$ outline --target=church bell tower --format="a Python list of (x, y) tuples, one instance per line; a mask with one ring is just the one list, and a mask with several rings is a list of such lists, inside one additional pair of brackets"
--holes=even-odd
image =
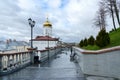
[(47, 16), (47, 19), (45, 23), (43, 25), (43, 30), (44, 28), (43, 32), (44, 30), (44, 36), (52, 36), (52, 25), (49, 21)]

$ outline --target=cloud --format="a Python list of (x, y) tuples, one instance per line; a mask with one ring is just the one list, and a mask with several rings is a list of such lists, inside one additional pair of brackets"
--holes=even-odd
[(61, 0), (55, 0), (57, 1), (49, 0), (48, 1), (48, 6), (52, 8), (57, 8), (58, 9), (61, 5)]
[[(46, 16), (47, 14), (49, 15), (49, 19), (53, 26), (53, 36), (58, 37), (60, 37), (63, 41), (68, 42), (78, 42), (82, 39), (91, 35), (97, 36), (98, 29), (94, 27), (93, 26), (93, 19), (98, 8), (98, 2), (99, 0), (59, 0), (14, 0), (3, 0), (5, 1), (1, 1), (0, 6), (0, 37), (1, 35), (0, 39), (8, 39), (8, 38), (21, 40), (25, 40), (29, 41), (30, 37), (30, 27), (27, 20), (31, 17), (32, 19), (36, 21), (36, 24), (34, 28), (34, 38), (38, 35), (43, 35), (43, 24), (46, 20)], [(106, 28), (109, 30), (112, 28), (110, 27)]]
[[(96, 34), (98, 30), (97, 29), (95, 33), (95, 31), (92, 27), (93, 22), (93, 18), (95, 14), (98, 7), (97, 6), (97, 5), (98, 4), (93, 4), (95, 1), (96, 3), (99, 1), (93, 0), (93, 2), (89, 1), (91, 0), (87, 0), (87, 2), (86, 2), (83, 0), (70, 0), (70, 2), (66, 4), (66, 5), (61, 12), (61, 17), (57, 19), (60, 19), (58, 23), (57, 24), (59, 23), (60, 27), (61, 25), (60, 29), (63, 28), (67, 33), (68, 31), (69, 39), (74, 38), (75, 36), (75, 39), (77, 35), (78, 37), (77, 41), (80, 41), (78, 40), (86, 37), (90, 37), (88, 36)], [(94, 8), (93, 7), (95, 8), (93, 9), (90, 8)], [(64, 23), (64, 25), (61, 24)], [(72, 33), (73, 35), (70, 34)], [(97, 7), (95, 7), (94, 6), (96, 6)], [(90, 12), (90, 16), (89, 14)], [(66, 35), (65, 33), (64, 35)], [(72, 41), (74, 41), (73, 39)], [(60, 15), (60, 12), (59, 13)], [(62, 19), (63, 18), (65, 19)], [(63, 21), (60, 21), (61, 20)], [(74, 37), (73, 36), (74, 34)]]

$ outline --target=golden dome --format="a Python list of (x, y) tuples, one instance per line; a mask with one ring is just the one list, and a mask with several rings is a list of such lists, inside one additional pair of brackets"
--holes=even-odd
[(47, 20), (43, 25), (45, 27), (52, 27), (52, 24), (48, 21), (48, 17)]

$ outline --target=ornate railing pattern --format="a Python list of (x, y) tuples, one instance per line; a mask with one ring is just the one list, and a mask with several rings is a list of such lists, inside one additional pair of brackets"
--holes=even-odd
[(24, 52), (20, 52), (10, 53), (1, 53), (0, 56), (0, 72), (5, 72), (9, 71), (9, 72), (17, 68), (19, 68), (29, 63), (30, 63), (30, 52), (28, 51)]

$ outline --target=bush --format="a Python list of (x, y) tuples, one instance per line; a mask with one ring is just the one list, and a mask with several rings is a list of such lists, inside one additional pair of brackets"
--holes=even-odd
[(112, 29), (112, 30), (108, 32), (110, 33), (116, 31), (114, 30), (116, 29)]
[(87, 38), (85, 38), (84, 41), (84, 46), (87, 46), (88, 45)]
[(84, 45), (84, 43), (82, 39), (79, 44), (80, 47), (83, 47)]
[(110, 39), (109, 34), (105, 31), (107, 30), (102, 29), (98, 34), (96, 38), (96, 45), (100, 47), (104, 47), (108, 45), (109, 43), (110, 45)]
[(88, 40), (88, 44), (90, 45), (94, 45), (95, 41), (94, 37), (92, 36), (90, 36)]

